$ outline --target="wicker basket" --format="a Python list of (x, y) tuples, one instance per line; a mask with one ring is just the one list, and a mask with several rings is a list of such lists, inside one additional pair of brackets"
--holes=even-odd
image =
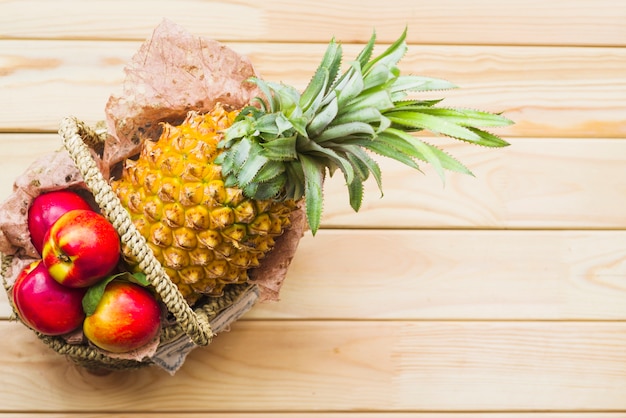
[[(184, 360), (184, 355), (195, 347), (208, 345), (215, 334), (236, 320), (256, 303), (259, 293), (257, 286), (249, 283), (228, 286), (221, 297), (203, 297), (193, 308), (187, 303), (175, 284), (171, 281), (143, 237), (134, 226), (128, 213), (121, 204), (117, 196), (98, 168), (89, 148), (100, 148), (107, 136), (106, 132), (98, 132), (73, 117), (67, 117), (61, 121), (59, 132), (63, 139), (64, 146), (80, 172), (87, 187), (92, 193), (102, 213), (111, 223), (117, 231), (123, 244), (128, 246), (150, 284), (160, 296), (172, 320), (170, 325), (164, 325), (161, 332), (159, 346), (154, 356), (138, 360), (113, 356), (88, 344), (70, 344), (62, 337), (53, 337), (36, 333), (41, 340), (57, 352), (66, 356), (74, 362), (91, 370), (111, 370), (132, 369), (155, 364), (162, 367), (171, 373), (175, 372)], [(11, 260), (10, 256), (3, 255), (2, 266), (2, 275), (5, 280), (6, 267)], [(177, 353), (174, 358), (166, 359), (173, 352)], [(4, 280), (6, 292), (11, 290)]]

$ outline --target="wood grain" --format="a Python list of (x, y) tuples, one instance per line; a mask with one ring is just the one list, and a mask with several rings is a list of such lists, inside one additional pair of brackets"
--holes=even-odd
[[(626, 196), (624, 192), (622, 155), (626, 155), (626, 141), (596, 138), (590, 139), (510, 138), (512, 145), (504, 149), (493, 150), (429, 138), (463, 162), (474, 172), (474, 177), (448, 172), (444, 184), (428, 165), (423, 168), (425, 175), (392, 161), (377, 157), (382, 168), (384, 195), (381, 199), (376, 183), (368, 180), (363, 205), (357, 214), (348, 204), (344, 182), (340, 175), (328, 180), (325, 187), (325, 200), (323, 226), (330, 228), (449, 228), (582, 229), (623, 229), (626, 224)], [(35, 159), (61, 147), (62, 143), (58, 134), (0, 134), (0, 148), (4, 151), (0, 160), (0, 200), (4, 201), (10, 194), (15, 177), (24, 172)]]
[(321, 231), (315, 238), (307, 236), (302, 240), (282, 291), (280, 304), (258, 304), (249, 314), (249, 318), (393, 319), (572, 320), (626, 320), (626, 252), (623, 243), (626, 236), (623, 232), (565, 231), (385, 231)]
[(626, 38), (623, 22), (626, 17), (626, 9), (612, 0), (557, 0), (547, 3), (540, 0), (476, 0), (469, 3), (463, 0), (393, 0), (382, 3), (375, 0), (349, 0), (340, 2), (325, 0), (291, 2), (287, 0), (257, 2), (252, 0), (226, 1), (196, 1), (138, 0), (121, 2), (101, 1), (78, 2), (69, 0), (59, 0), (52, 3), (45, 0), (5, 0), (0, 5), (0, 38), (83, 39), (144, 39), (163, 18), (168, 18), (196, 33), (209, 35), (217, 39), (234, 40), (252, 40), (260, 42), (324, 42), (330, 35), (347, 41), (367, 39), (375, 28), (380, 38), (389, 42), (395, 39), (406, 25), (410, 28), (409, 38), (412, 42), (429, 43), (528, 45), (624, 45)]
[(555, 228), (624, 228), (626, 220), (621, 201), (626, 197), (622, 180), (623, 162), (621, 158), (626, 142), (617, 140), (589, 139), (560, 139), (528, 138), (517, 140), (509, 138), (512, 145), (504, 149), (493, 150), (436, 140), (432, 141), (467, 165), (474, 173), (474, 177), (447, 172), (444, 184), (430, 166), (424, 166), (424, 176), (399, 163), (379, 158), (383, 172), (383, 198), (374, 182), (368, 180), (364, 202), (360, 211), (356, 214), (348, 204), (343, 179), (339, 176), (328, 181), (325, 189), (324, 226), (338, 228), (351, 227), (372, 228), (382, 227), (405, 228)]
[[(451, 413), (437, 412), (335, 412), (317, 411), (319, 412), (306, 412), (302, 413), (286, 412), (259, 413), (255, 412), (248, 413), (242, 412), (211, 412), (211, 418), (313, 418), (317, 417), (332, 418), (626, 418), (626, 413), (616, 412), (584, 412), (580, 413), (560, 412), (535, 412), (531, 413), (507, 412), (488, 413), (474, 412), (457, 412)], [(160, 413), (156, 416), (154, 412), (123, 414), (122, 413), (84, 413), (72, 414), (72, 417), (91, 418), (106, 418), (110, 417), (121, 418), (178, 418), (182, 416), (188, 418), (206, 418), (206, 413), (187, 413), (183, 415), (179, 412), (171, 413)], [(31, 413), (27, 416), (35, 418), (67, 418), (67, 414), (47, 413)], [(17, 413), (0, 413), (0, 418), (23, 418), (25, 414)]]
[[(273, 412), (267, 413), (249, 412), (211, 412), (211, 418), (314, 418), (318, 417), (329, 418), (626, 418), (626, 413), (616, 412), (534, 412), (530, 413), (518, 412), (456, 412), (452, 413), (440, 412), (339, 412), (316, 411), (318, 412)], [(73, 413), (71, 417), (92, 418), (177, 418), (181, 417), (190, 418), (206, 418), (207, 413), (160, 413), (156, 414), (153, 412), (121, 414), (119, 412), (109, 413)], [(30, 412), (27, 416), (35, 418), (67, 418), (68, 414), (48, 413), (36, 413)], [(17, 413), (0, 413), (0, 418), (23, 418), (25, 414)]]
[[(626, 320), (626, 231), (445, 231), (323, 230), (314, 237), (306, 235), (302, 240), (282, 290), (280, 302), (259, 304), (246, 316), (251, 319), (301, 319), (348, 320), (374, 319), (395, 320)], [(0, 296), (0, 318), (6, 318), (12, 313), (4, 292)]]
[[(626, 49), (612, 48), (568, 48), (460, 46), (437, 46), (417, 45), (411, 47), (401, 64), (404, 72), (448, 79), (462, 87), (458, 90), (423, 94), (425, 98), (445, 98), (446, 106), (469, 107), (503, 113), (516, 122), (513, 126), (497, 130), (499, 134), (507, 136), (562, 137), (626, 137), (624, 118), (626, 107)], [(0, 100), (11, 105), (0, 109), (0, 131), (56, 131), (60, 119), (70, 114), (91, 123), (104, 118), (104, 107), (110, 95), (120, 92), (124, 66), (140, 45), (136, 42), (49, 41), (24, 41), (4, 40), (0, 45)], [(248, 56), (265, 79), (289, 83), (302, 90), (313, 73), (325, 48), (323, 44), (282, 44), (230, 43), (233, 49)], [(356, 45), (345, 45), (346, 60), (356, 56), (360, 47)]]
[(14, 323), (0, 322), (1, 333), (12, 337), (0, 340), (0, 381), (5, 389), (0, 394), (4, 413), (27, 409), (33, 412), (75, 411), (108, 412), (123, 411), (200, 412), (219, 411), (250, 412), (361, 411), (384, 412), (481, 411), (486, 412), (579, 411), (618, 412), (626, 410), (626, 400), (621, 395), (626, 388), (626, 326), (622, 323), (583, 323), (575, 322), (547, 323), (506, 322), (445, 322), (241, 321), (233, 326), (232, 332), (220, 335), (210, 347), (191, 352), (183, 369), (174, 378), (156, 369), (127, 372), (98, 377), (79, 371), (45, 347), (31, 333)]
[(449, 79), (462, 88), (421, 96), (446, 99), (442, 104), (501, 111), (517, 123), (499, 131), (513, 146), (490, 151), (426, 136), (471, 167), (476, 177), (448, 174), (444, 186), (427, 165), (423, 175), (380, 158), (385, 195), (381, 200), (374, 183), (368, 182), (363, 209), (355, 215), (349, 207), (341, 177), (326, 182), (323, 228), (315, 238), (308, 233), (301, 242), (278, 303), (258, 305), (207, 348), (195, 350), (175, 377), (156, 369), (96, 376), (75, 367), (47, 348), (24, 326), (6, 319), (12, 314), (4, 291), (0, 295), (0, 418), (36, 417), (293, 418), (626, 418), (626, 188), (623, 182), (626, 127), (626, 7), (613, 0), (472, 0), (347, 0), (343, 1), (107, 0), (0, 0), (0, 201), (10, 194), (13, 179), (36, 158), (61, 146), (56, 132), (60, 118), (72, 114), (90, 123), (102, 119), (107, 97), (120, 91), (124, 65), (165, 16), (194, 33), (220, 40), (251, 59), (264, 79), (289, 83), (300, 89), (307, 84), (331, 36), (343, 42), (347, 64), (376, 28), (381, 49), (408, 27), (409, 52), (401, 63), (401, 71)]
[(0, 158), (0, 200), (4, 202), (13, 190), (13, 185), (16, 177), (26, 172), (31, 164), (37, 159), (56, 151), (62, 147), (62, 141), (61, 137), (55, 134), (0, 134), (0, 149), (2, 149), (2, 155)]

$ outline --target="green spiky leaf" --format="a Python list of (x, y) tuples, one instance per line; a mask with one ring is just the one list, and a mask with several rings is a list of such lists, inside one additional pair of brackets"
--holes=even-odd
[(389, 145), (379, 137), (374, 141), (369, 141), (361, 146), (375, 153), (385, 157), (393, 159), (402, 163), (414, 169), (419, 170), (419, 166), (414, 160), (411, 155), (402, 151), (395, 147)]
[(352, 182), (348, 184), (349, 197), (349, 201), (350, 205), (355, 212), (359, 211), (362, 204), (363, 198), (363, 193), (364, 189), (362, 180), (356, 177)]
[(383, 193), (382, 182), (382, 173), (378, 163), (374, 160), (360, 147), (353, 145), (347, 145), (343, 147), (347, 150), (347, 154), (351, 162), (360, 166), (360, 172), (365, 174), (361, 176), (361, 177), (364, 182), (368, 177), (368, 173), (371, 173), (374, 177), (382, 197)]
[(297, 134), (285, 137), (277, 137), (269, 141), (260, 144), (263, 149), (263, 155), (270, 160), (279, 161), (289, 161), (297, 158), (296, 141), (297, 143)]
[(358, 55), (356, 60), (360, 65), (361, 69), (369, 62), (375, 46), (376, 37), (376, 33), (373, 32), (367, 44)]
[(394, 93), (399, 92), (412, 92), (433, 91), (453, 89), (457, 88), (457, 86), (445, 80), (427, 77), (411, 75), (409, 76), (400, 76), (395, 79), (392, 86), (390, 87), (390, 91)]
[(501, 115), (477, 110), (438, 107), (441, 100), (412, 98), (420, 92), (451, 89), (457, 86), (448, 81), (430, 77), (401, 74), (398, 64), (407, 51), (406, 29), (400, 37), (378, 56), (373, 56), (376, 37), (375, 32), (353, 62), (340, 74), (343, 52), (340, 44), (331, 40), (319, 65), (306, 88), (300, 94), (292, 87), (255, 78), (250, 81), (257, 84), (263, 96), (256, 99), (242, 111), (219, 145), (224, 151), (215, 161), (221, 164), (226, 185), (239, 185), (247, 196), (257, 199), (305, 199), (309, 225), (314, 234), (320, 226), (323, 203), (323, 183), (325, 176), (341, 170), (345, 178), (351, 207), (356, 211), (361, 207), (364, 191), (364, 181), (373, 176), (382, 194), (381, 172), (371, 153), (394, 159), (419, 171), (418, 161), (431, 164), (443, 180), (445, 170), (471, 174), (467, 167), (438, 147), (411, 133), (419, 131), (427, 131), (485, 147), (500, 147), (508, 145), (505, 140), (483, 129), (507, 126), (512, 122)]
[(366, 64), (362, 65), (363, 73), (366, 74), (375, 66), (379, 63), (382, 63), (388, 67), (391, 67), (396, 65), (404, 55), (406, 53), (407, 47), (405, 42), (407, 30), (405, 29), (401, 36), (380, 55), (377, 57), (371, 60)]
[(312, 158), (302, 155), (300, 159), (304, 176), (306, 210), (307, 220), (314, 236), (317, 231), (321, 223), (321, 219), (323, 204), (323, 196), (324, 168)]
[(334, 99), (324, 106), (324, 108), (317, 114), (313, 117), (307, 128), (308, 133), (307, 137), (315, 137), (320, 135), (324, 130), (328, 126), (334, 121), (339, 111), (337, 99)]
[(356, 121), (330, 127), (316, 138), (316, 142), (320, 144), (327, 141), (338, 140), (348, 137), (361, 135), (372, 136), (375, 134), (374, 128), (370, 124), (362, 122)]

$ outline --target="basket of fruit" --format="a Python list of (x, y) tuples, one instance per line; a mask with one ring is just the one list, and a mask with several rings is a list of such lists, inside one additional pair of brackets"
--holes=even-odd
[(482, 146), (501, 147), (508, 143), (483, 128), (505, 126), (511, 121), (497, 114), (475, 110), (439, 107), (437, 101), (410, 97), (415, 92), (453, 88), (447, 80), (400, 74), (397, 64), (407, 49), (404, 36), (374, 58), (374, 36), (345, 71), (341, 73), (342, 47), (333, 40), (304, 91), (261, 79), (248, 60), (218, 42), (194, 36), (165, 20), (127, 66), (123, 93), (108, 100), (105, 123), (91, 128), (73, 116), (62, 119), (59, 131), (65, 148), (34, 163), (15, 183), (14, 192), (0, 208), (0, 246), (4, 285), (17, 317), (46, 344), (82, 366), (92, 369), (127, 369), (156, 364), (173, 374), (183, 363), (187, 352), (205, 344), (260, 301), (276, 299), (299, 240), (307, 228), (314, 234), (320, 226), (324, 179), (339, 170), (345, 179), (351, 207), (358, 212), (363, 195), (363, 184), (371, 175), (381, 189), (381, 174), (374, 155), (392, 158), (417, 169), (419, 161), (429, 163), (442, 175), (444, 170), (471, 173), (464, 165), (415, 133), (423, 130)]

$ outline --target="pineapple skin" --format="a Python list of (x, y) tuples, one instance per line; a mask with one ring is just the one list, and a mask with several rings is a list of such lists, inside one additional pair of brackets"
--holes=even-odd
[[(241, 189), (225, 186), (221, 166), (213, 162), (222, 151), (216, 146), (223, 137), (223, 132), (233, 124), (239, 110), (228, 111), (218, 104), (211, 112), (204, 114), (190, 113), (181, 125), (163, 124), (163, 131), (158, 141), (145, 140), (138, 159), (125, 161), (120, 179), (112, 181), (111, 186), (131, 216), (132, 222), (143, 236), (170, 278), (191, 305), (202, 295), (219, 296), (226, 285), (248, 282), (248, 269), (257, 267), (264, 255), (272, 249), (276, 238), (290, 225), (290, 215), (296, 208), (296, 201), (253, 200), (245, 197)], [(127, 247), (123, 247), (124, 260), (137, 271), (136, 262)]]

